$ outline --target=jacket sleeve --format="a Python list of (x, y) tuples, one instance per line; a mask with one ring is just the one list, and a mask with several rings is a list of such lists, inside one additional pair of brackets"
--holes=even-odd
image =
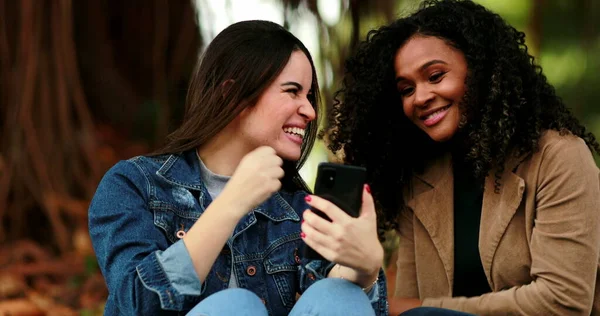
[(408, 297), (412, 298), (419, 297), (415, 260), (415, 249), (413, 231), (413, 215), (411, 211), (406, 210), (401, 212), (399, 220), (399, 226), (398, 230), (399, 240), (398, 250), (397, 269), (395, 292), (394, 296), (401, 297)]
[(387, 283), (385, 271), (381, 268), (378, 278), (377, 282), (367, 295), (370, 301), (377, 316), (387, 316), (389, 311), (387, 287)]
[(424, 305), (448, 308), (483, 315), (590, 315), (594, 298), (600, 248), (600, 178), (599, 171), (588, 148), (582, 140), (569, 135), (543, 148), (536, 186), (536, 213), (530, 243), (530, 248), (532, 261), (531, 272), (534, 281), (526, 285), (513, 287), (502, 291), (471, 298), (430, 298), (424, 300)]
[(89, 231), (100, 268), (106, 281), (109, 292), (121, 313), (131, 315), (167, 315), (190, 309), (198, 302), (203, 289), (200, 281), (196, 274), (188, 252), (181, 240), (171, 245), (162, 231), (154, 225), (154, 216), (148, 205), (150, 183), (142, 170), (133, 161), (122, 161), (109, 170), (102, 179), (92, 200), (89, 210)]

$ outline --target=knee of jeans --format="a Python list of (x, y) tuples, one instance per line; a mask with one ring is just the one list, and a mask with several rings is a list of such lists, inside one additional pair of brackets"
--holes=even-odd
[(329, 289), (333, 288), (340, 289), (352, 290), (361, 289), (357, 285), (351, 282), (344, 279), (338, 278), (325, 278), (316, 282), (308, 288), (313, 290), (318, 289)]
[(339, 278), (326, 278), (312, 284), (303, 295), (324, 301), (333, 303), (341, 301), (347, 301), (349, 299), (363, 300), (368, 303), (368, 299), (360, 287), (353, 283)]
[(315, 283), (308, 288), (301, 296), (293, 310), (293, 315), (310, 315), (314, 314), (321, 315), (374, 315), (374, 311), (367, 296), (359, 286), (346, 280), (335, 278), (326, 278)]
[(262, 310), (265, 316), (267, 312), (264, 305), (260, 298), (254, 293), (246, 289), (240, 288), (230, 288), (214, 293), (203, 300), (193, 309), (190, 315), (216, 315), (237, 313), (238, 310), (255, 311), (257, 315), (263, 315)]

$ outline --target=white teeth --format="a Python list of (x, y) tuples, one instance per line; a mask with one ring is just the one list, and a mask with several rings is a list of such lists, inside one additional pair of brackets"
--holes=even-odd
[(284, 131), (284, 132), (292, 134), (299, 135), (300, 137), (304, 137), (305, 133), (305, 130), (300, 128), (294, 127), (287, 127), (283, 129)]
[(445, 107), (444, 107), (437, 111), (425, 117), (425, 121), (426, 120), (430, 119), (440, 114), (446, 110), (447, 110), (448, 106), (447, 106)]

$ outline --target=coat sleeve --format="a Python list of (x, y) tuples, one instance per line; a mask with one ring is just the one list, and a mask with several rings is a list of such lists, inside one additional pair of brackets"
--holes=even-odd
[(535, 193), (536, 209), (533, 229), (530, 242), (532, 283), (472, 298), (429, 298), (424, 300), (423, 305), (447, 308), (474, 313), (480, 315), (590, 315), (594, 298), (600, 246), (600, 175), (589, 149), (581, 139), (571, 136), (567, 136), (542, 148)]

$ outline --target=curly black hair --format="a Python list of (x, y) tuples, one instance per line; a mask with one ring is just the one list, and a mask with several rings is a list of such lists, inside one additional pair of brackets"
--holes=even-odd
[(484, 179), (492, 169), (499, 170), (496, 174), (496, 184), (500, 185), (499, 176), (509, 155), (524, 155), (537, 151), (540, 135), (546, 130), (558, 130), (561, 134), (570, 133), (583, 138), (592, 151), (600, 153), (600, 147), (597, 141), (571, 113), (549, 83), (525, 45), (525, 34), (506, 23), (500, 16), (471, 1), (463, 0), (430, 0), (422, 3), (417, 11), (386, 26), (370, 31), (353, 56), (346, 61), (342, 88), (336, 94), (333, 108), (328, 115), (328, 126), (320, 135), (328, 137), (329, 149), (335, 153), (341, 150), (346, 163), (368, 167), (368, 182), (373, 186), (374, 197), (377, 205), (380, 237), (384, 231), (397, 228), (397, 216), (407, 207), (401, 193), (410, 185), (411, 176), (443, 150), (443, 145), (437, 144), (404, 116), (400, 94), (396, 87), (393, 63), (396, 51), (414, 35), (437, 37), (461, 51), (467, 62), (466, 93), (461, 103), (468, 123), (460, 130), (460, 147), (466, 148), (465, 159), (473, 168), (475, 178)]

